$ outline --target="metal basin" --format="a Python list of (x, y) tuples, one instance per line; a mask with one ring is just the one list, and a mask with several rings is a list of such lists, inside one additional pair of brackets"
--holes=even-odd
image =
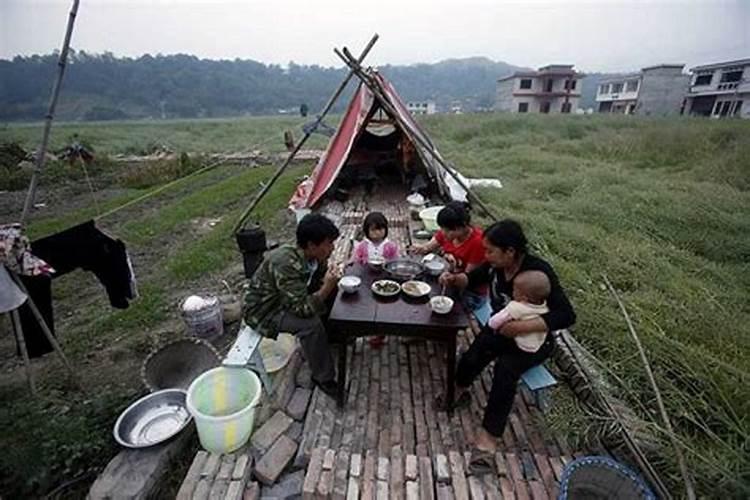
[(184, 338), (170, 343), (151, 353), (145, 360), (141, 369), (141, 376), (144, 383), (151, 391), (174, 388), (187, 390), (193, 380), (206, 371), (221, 364), (221, 356), (211, 344), (201, 339), (191, 338)]
[(387, 262), (384, 267), (389, 276), (398, 281), (405, 281), (412, 280), (424, 272), (424, 267), (418, 262), (407, 259), (397, 259), (392, 261)]
[(131, 448), (141, 448), (151, 446), (165, 441), (178, 433), (190, 422), (191, 418), (186, 406), (186, 391), (178, 389), (165, 389), (147, 395), (133, 403), (120, 415), (115, 424), (113, 432), (116, 441), (123, 446)]

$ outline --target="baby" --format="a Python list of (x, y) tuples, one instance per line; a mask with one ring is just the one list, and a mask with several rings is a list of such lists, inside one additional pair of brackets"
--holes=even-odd
[[(491, 317), (488, 324), (495, 331), (499, 330), (506, 322), (514, 320), (523, 320), (536, 318), (549, 311), (546, 302), (551, 290), (551, 284), (546, 274), (540, 271), (531, 270), (519, 273), (513, 280), (513, 299), (500, 311)], [(535, 353), (542, 345), (546, 336), (546, 330), (519, 335), (514, 337), (517, 347), (526, 352)]]

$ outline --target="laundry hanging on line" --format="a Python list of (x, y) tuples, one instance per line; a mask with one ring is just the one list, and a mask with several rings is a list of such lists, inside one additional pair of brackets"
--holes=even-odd
[[(35, 277), (23, 276), (22, 280), (50, 330), (54, 334), (54, 319), (52, 303), (51, 280), (79, 268), (93, 273), (106, 290), (111, 306), (122, 309), (129, 307), (129, 301), (138, 297), (135, 276), (125, 245), (121, 240), (112, 238), (97, 228), (92, 220), (47, 237), (31, 242), (31, 252), (52, 266), (55, 270), (51, 277), (41, 276)], [(20, 308), (22, 327), (30, 357), (37, 357), (51, 351), (52, 347), (30, 309), (27, 303)]]

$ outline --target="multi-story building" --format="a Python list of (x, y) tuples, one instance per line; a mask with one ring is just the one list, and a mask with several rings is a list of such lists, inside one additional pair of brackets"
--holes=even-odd
[(500, 111), (518, 113), (569, 113), (576, 112), (580, 98), (580, 81), (585, 75), (574, 70), (572, 65), (553, 64), (539, 68), (537, 71), (521, 71), (497, 80), (497, 92), (495, 110)]
[(436, 103), (432, 101), (426, 101), (422, 102), (407, 102), (407, 108), (409, 112), (415, 115), (427, 115), (436, 113)]
[(596, 99), (599, 113), (615, 113), (664, 116), (677, 114), (681, 113), (685, 94), (688, 88), (689, 76), (682, 73), (685, 64), (664, 64), (643, 68), (640, 72), (621, 76), (604, 80), (599, 83)]
[(691, 69), (692, 76), (686, 100), (685, 113), (692, 115), (718, 117), (735, 117), (750, 118), (750, 59), (739, 60), (698, 66)]

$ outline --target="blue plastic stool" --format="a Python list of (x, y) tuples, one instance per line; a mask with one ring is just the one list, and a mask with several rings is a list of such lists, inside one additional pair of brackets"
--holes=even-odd
[(549, 393), (548, 388), (557, 384), (557, 381), (552, 374), (548, 371), (544, 365), (540, 364), (533, 367), (528, 370), (521, 375), (521, 379), (526, 386), (531, 390), (534, 396), (537, 407), (544, 412), (549, 408)]

